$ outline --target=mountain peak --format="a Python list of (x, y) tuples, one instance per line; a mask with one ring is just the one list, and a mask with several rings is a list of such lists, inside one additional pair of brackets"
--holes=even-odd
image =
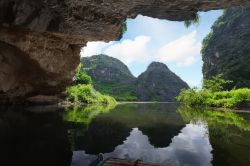
[(153, 62), (148, 66), (147, 70), (143, 73), (137, 78), (133, 76), (126, 65), (119, 60), (115, 58), (105, 55), (95, 55), (91, 57), (83, 58), (82, 59), (83, 66), (91, 68), (86, 72), (92, 77), (95, 88), (99, 91), (105, 94), (108, 94), (114, 97), (118, 100), (123, 100), (127, 101), (131, 100), (148, 101), (175, 101), (175, 98), (179, 93), (182, 88), (188, 88), (188, 85), (180, 78), (168, 68), (166, 64), (159, 62)]
[(165, 69), (169, 70), (169, 69), (166, 64), (165, 64), (161, 62), (157, 62), (153, 61), (155, 62), (151, 62), (147, 69), (147, 70), (154, 69), (154, 70), (161, 69)]
[(175, 101), (175, 97), (179, 94), (180, 90), (184, 88), (189, 88), (186, 82), (185, 82), (168, 68), (164, 63), (158, 62), (152, 62), (148, 67), (146, 71), (139, 76), (137, 80), (137, 96), (139, 100), (144, 101)]

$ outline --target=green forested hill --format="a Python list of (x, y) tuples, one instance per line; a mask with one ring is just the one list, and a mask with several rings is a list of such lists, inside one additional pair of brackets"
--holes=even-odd
[(204, 39), (203, 43), (202, 54), (202, 58), (204, 63), (203, 68), (203, 74), (205, 79), (210, 79), (218, 74), (223, 73), (225, 79), (234, 81), (228, 88), (230, 89), (234, 87), (239, 88), (246, 87), (250, 88), (250, 7), (243, 7), (241, 8), (237, 8), (225, 10), (223, 15), (215, 22), (209, 35)]
[(95, 88), (102, 93), (110, 95), (114, 97), (120, 101), (174, 101), (176, 96), (177, 96), (182, 88), (188, 88), (188, 85), (172, 72), (168, 68), (165, 64), (154, 62), (149, 65), (148, 69), (137, 78), (132, 75), (127, 66), (117, 59), (110, 57), (106, 55), (94, 55), (96, 56), (87, 57), (80, 59), (88, 75), (92, 76), (93, 83)]
[(169, 69), (165, 64), (158, 62), (152, 62), (148, 67), (146, 71), (139, 76), (137, 80), (137, 96), (139, 100), (144, 101), (175, 101), (175, 97), (179, 95), (181, 89), (185, 89), (189, 88), (187, 84), (176, 75), (176, 74), (169, 70)]
[(117, 100), (124, 101), (126, 101), (137, 100), (135, 92), (135, 84), (136, 79), (131, 73), (126, 65), (124, 64), (119, 60), (115, 58), (110, 57), (106, 55), (93, 55), (95, 56), (81, 58), (81, 61), (86, 69), (87, 74), (91, 76), (93, 81), (94, 87), (99, 91), (102, 93), (107, 94), (114, 96)]

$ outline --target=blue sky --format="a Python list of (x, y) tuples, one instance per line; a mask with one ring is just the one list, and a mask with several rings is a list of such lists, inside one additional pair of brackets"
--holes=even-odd
[(202, 40), (210, 31), (212, 25), (217, 18), (222, 15), (223, 11), (218, 10), (216, 11), (203, 12), (199, 13), (200, 17), (200, 21), (199, 25), (193, 25), (188, 28), (185, 27), (183, 22), (179, 22), (162, 20), (139, 15), (134, 19), (128, 19), (127, 22), (128, 30), (120, 41), (112, 41), (107, 43), (98, 41), (96, 42), (90, 42), (82, 49), (81, 56), (89, 56), (99, 54), (105, 54), (117, 58), (125, 63), (129, 68), (133, 75), (137, 76), (146, 70), (147, 66), (153, 61), (163, 62), (174, 72), (191, 86), (200, 86), (202, 79), (202, 62), (200, 52)]

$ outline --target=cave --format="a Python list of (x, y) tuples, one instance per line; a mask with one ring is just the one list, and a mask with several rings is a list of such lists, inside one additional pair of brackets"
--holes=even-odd
[(216, 0), (192, 0), (188, 1), (184, 0), (164, 0), (160, 1), (156, 0), (148, 0), (144, 1), (136, 0), (131, 1), (125, 0), (51, 0), (40, 0), (36, 1), (26, 0), (1, 0), (0, 5), (0, 62), (1, 66), (0, 73), (0, 103), (22, 103), (33, 96), (42, 95), (59, 95), (66, 87), (72, 83), (77, 67), (80, 62), (80, 48), (86, 45), (87, 41), (106, 41), (119, 40), (122, 36), (123, 23), (128, 18), (134, 18), (139, 14), (155, 18), (177, 21), (191, 20), (195, 18), (198, 11), (205, 11), (233, 7), (249, 4), (249, 0), (226, 0), (222, 1)]

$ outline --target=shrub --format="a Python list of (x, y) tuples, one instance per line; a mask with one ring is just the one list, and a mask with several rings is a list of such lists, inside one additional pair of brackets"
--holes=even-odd
[(184, 89), (182, 90), (177, 98), (177, 101), (184, 103), (187, 105), (191, 106), (204, 105), (205, 102), (206, 104), (206, 99), (210, 97), (211, 95), (210, 91), (206, 90), (197, 91), (197, 90), (193, 88), (191, 89)]
[(76, 86), (78, 84), (92, 84), (92, 80), (90, 76), (89, 76), (83, 71), (84, 69), (83, 70), (83, 66), (81, 63), (78, 67), (77, 72), (75, 78), (75, 82)]
[(198, 25), (200, 22), (200, 16), (197, 14), (196, 16), (195, 14), (195, 18), (191, 20), (185, 20), (184, 23), (185, 27), (188, 28), (192, 25)]
[(237, 107), (241, 102), (246, 101), (250, 101), (250, 89), (246, 88), (242, 89), (240, 89), (228, 91), (214, 92), (208, 91), (210, 90), (205, 90), (195, 91), (194, 89), (182, 90), (180, 94), (177, 98), (178, 101), (183, 103), (189, 106), (203, 106), (216, 107), (233, 108)]
[(103, 95), (95, 90), (92, 86), (93, 85), (88, 85), (80, 84), (78, 85), (72, 86), (67, 88), (66, 91), (67, 96), (67, 100), (73, 102), (77, 104), (78, 103), (85, 103), (89, 104), (93, 103), (108, 104), (112, 104), (116, 103), (115, 99), (112, 97), (105, 95)]
[(213, 76), (212, 79), (207, 79), (207, 80), (205, 79), (203, 83), (203, 89), (206, 89), (211, 91), (214, 92), (220, 91), (224, 89), (225, 85), (226, 85), (232, 82), (233, 81), (223, 79), (223, 74), (218, 74), (217, 76)]

